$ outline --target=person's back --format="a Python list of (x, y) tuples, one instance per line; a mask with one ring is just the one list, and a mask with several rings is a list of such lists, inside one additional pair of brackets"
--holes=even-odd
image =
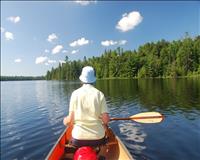
[(83, 144), (87, 144), (87, 141), (88, 140), (99, 140), (103, 139), (105, 135), (105, 131), (102, 123), (107, 124), (109, 120), (109, 118), (105, 98), (103, 93), (91, 85), (96, 79), (94, 75), (94, 71), (93, 68), (88, 66), (83, 68), (81, 76), (80, 75), (80, 80), (84, 83), (83, 86), (73, 92), (71, 97), (69, 111), (69, 116), (64, 119), (64, 124), (71, 123), (69, 122), (73, 123), (72, 137), (76, 140), (86, 140)]
[(91, 85), (89, 84), (83, 84), (83, 86), (75, 91), (73, 93), (71, 98), (70, 107), (70, 112), (74, 111), (75, 112), (74, 121), (74, 128), (72, 134), (73, 137), (77, 139), (100, 139), (104, 137), (104, 128), (103, 128), (101, 119), (98, 117), (100, 117), (102, 113), (107, 113), (106, 105), (103, 93), (102, 93)]

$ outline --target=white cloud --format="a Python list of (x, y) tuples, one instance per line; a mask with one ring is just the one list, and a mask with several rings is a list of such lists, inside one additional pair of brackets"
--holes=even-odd
[(1, 33), (5, 32), (5, 28), (1, 27), (1, 29), (0, 27)]
[(60, 52), (63, 48), (63, 46), (62, 45), (59, 45), (55, 46), (52, 50), (52, 54), (56, 54)]
[(56, 63), (56, 60), (48, 60), (48, 62), (49, 64)]
[(59, 59), (59, 63), (62, 63), (60, 64), (65, 63), (66, 63), (66, 61), (60, 60)]
[(140, 13), (136, 11), (131, 11), (133, 12), (123, 14), (121, 19), (119, 20), (117, 26), (116, 24), (116, 28), (122, 31), (123, 32), (125, 32), (135, 28), (138, 24), (142, 22), (143, 18)]
[(46, 53), (49, 53), (49, 50), (47, 49), (46, 48), (44, 52)]
[(127, 40), (114, 41), (112, 40), (104, 40), (106, 41), (102, 41), (101, 44), (102, 46), (106, 46), (119, 45), (125, 45), (127, 42)]
[(19, 58), (18, 58), (13, 61), (16, 63), (20, 63), (22, 60)]
[(89, 40), (86, 40), (84, 37), (79, 39), (78, 40), (71, 43), (69, 45), (72, 47), (80, 46), (89, 44)]
[(71, 54), (75, 54), (76, 53), (80, 51), (78, 50), (72, 50)]
[(125, 13), (121, 16), (124, 17), (128, 15), (129, 14)]
[(120, 45), (125, 45), (127, 42), (127, 40), (121, 40), (117, 43)]
[(9, 32), (5, 32), (5, 36), (6, 40), (14, 40), (14, 36), (13, 33)]
[(63, 50), (62, 53), (67, 53), (68, 51), (67, 50)]
[(77, 0), (74, 2), (83, 6), (86, 6), (92, 3), (96, 3), (96, 1), (92, 0), (87, 0), (89, 1), (85, 0)]
[(103, 41), (102, 40), (101, 45), (106, 46), (114, 45), (117, 44), (117, 41), (109, 40), (105, 40), (107, 41)]
[(13, 23), (18, 23), (19, 22), (21, 18), (18, 16), (11, 16), (7, 18), (7, 20)]
[(53, 33), (49, 35), (47, 39), (47, 41), (52, 42), (57, 39), (58, 39), (58, 36), (54, 33)]
[(46, 62), (45, 65), (48, 66), (50, 64)]
[(37, 57), (35, 61), (36, 64), (41, 64), (48, 60), (48, 57), (44, 56), (45, 57), (41, 56), (39, 57)]

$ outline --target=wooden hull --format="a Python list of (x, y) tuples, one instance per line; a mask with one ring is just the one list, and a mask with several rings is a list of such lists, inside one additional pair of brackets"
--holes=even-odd
[[(106, 132), (106, 133), (109, 138), (108, 142), (106, 145), (102, 146), (100, 151), (98, 154), (99, 158), (101, 156), (105, 157), (106, 160), (133, 160), (133, 159), (126, 147), (124, 145), (119, 138), (120, 137), (115, 136), (111, 129), (109, 127)], [(71, 133), (72, 129), (71, 127), (67, 127), (60, 137), (54, 146), (49, 153), (46, 158), (46, 160), (73, 160), (73, 153), (73, 148), (70, 149), (70, 147), (66, 145), (70, 141), (71, 137)], [(68, 151), (71, 150), (72, 150), (72, 151)]]

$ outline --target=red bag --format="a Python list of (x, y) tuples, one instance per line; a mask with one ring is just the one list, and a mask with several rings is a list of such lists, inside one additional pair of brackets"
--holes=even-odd
[(81, 147), (75, 152), (74, 156), (74, 160), (98, 160), (96, 152), (90, 147), (88, 146), (83, 146), (85, 147)]

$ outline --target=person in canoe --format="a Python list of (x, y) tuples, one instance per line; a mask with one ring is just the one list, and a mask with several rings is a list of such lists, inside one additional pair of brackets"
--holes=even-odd
[(105, 98), (103, 93), (94, 87), (93, 84), (96, 80), (94, 68), (90, 66), (85, 66), (87, 67), (82, 68), (82, 72), (79, 78), (83, 84), (80, 88), (74, 91), (71, 96), (69, 107), (69, 112), (68, 116), (64, 117), (63, 121), (64, 125), (73, 125), (72, 136), (72, 145), (77, 146), (75, 147), (91, 146), (95, 147), (100, 145), (105, 144), (105, 128), (104, 126), (108, 124), (110, 118), (108, 112), (108, 110)]

